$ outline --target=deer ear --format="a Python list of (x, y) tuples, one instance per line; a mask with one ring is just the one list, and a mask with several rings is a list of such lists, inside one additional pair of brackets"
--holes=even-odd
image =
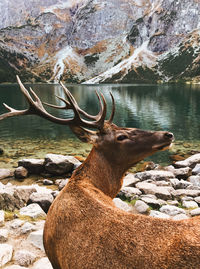
[(85, 129), (85, 128), (74, 126), (70, 126), (70, 127), (73, 132), (82, 142), (94, 144), (98, 138), (97, 132)]

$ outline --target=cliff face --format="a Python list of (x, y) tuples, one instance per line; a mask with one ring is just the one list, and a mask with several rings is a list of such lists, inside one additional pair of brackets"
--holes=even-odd
[(70, 82), (86, 82), (90, 83), (109, 82), (162, 81), (189, 80), (200, 81), (200, 5), (199, 0), (109, 0), (75, 0), (1, 0), (0, 5), (0, 82), (9, 81), (15, 81), (15, 74), (20, 74), (23, 79), (29, 81), (56, 81), (60, 79)]

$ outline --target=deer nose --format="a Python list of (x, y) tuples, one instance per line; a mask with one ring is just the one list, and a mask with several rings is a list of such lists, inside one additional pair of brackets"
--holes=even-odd
[(173, 139), (174, 137), (173, 133), (169, 132), (166, 132), (164, 135), (165, 137), (169, 139)]

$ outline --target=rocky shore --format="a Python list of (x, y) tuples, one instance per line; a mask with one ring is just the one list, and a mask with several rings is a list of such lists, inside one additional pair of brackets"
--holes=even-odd
[[(73, 157), (53, 154), (48, 154), (44, 159), (26, 159), (19, 161), (18, 166), (13, 172), (8, 169), (0, 169), (0, 268), (11, 269), (33, 268), (34, 269), (48, 269), (52, 268), (50, 263), (45, 255), (42, 238), (45, 219), (49, 208), (54, 199), (62, 188), (67, 184), (68, 180), (73, 172), (82, 162)], [(180, 220), (200, 215), (200, 153), (198, 153), (184, 160), (175, 162), (171, 165), (166, 167), (161, 167), (152, 163), (151, 165), (147, 166), (145, 172), (134, 173), (129, 173), (125, 176), (123, 186), (116, 198), (113, 200), (116, 206), (126, 211), (141, 214), (149, 215), (153, 217), (164, 218), (176, 220)], [(26, 179), (34, 173), (40, 180), (38, 184), (27, 185)], [(21, 183), (19, 185), (13, 184), (13, 178)], [(8, 178), (6, 184), (4, 178)]]

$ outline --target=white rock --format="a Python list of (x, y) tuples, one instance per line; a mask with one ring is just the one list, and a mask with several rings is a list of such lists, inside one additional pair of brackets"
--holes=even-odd
[(35, 225), (32, 224), (28, 222), (24, 223), (24, 224), (21, 228), (21, 234), (25, 234), (31, 232), (31, 231), (35, 231), (36, 229)]
[(20, 209), (20, 214), (26, 216), (28, 216), (32, 218), (45, 218), (46, 216), (46, 214), (38, 204), (34, 203), (32, 204), (31, 204), (27, 206)]
[(143, 201), (140, 200), (136, 201), (136, 202), (134, 206), (137, 211), (142, 214), (143, 213), (145, 213), (149, 210), (149, 206)]
[(128, 212), (133, 212), (133, 207), (129, 205), (125, 202), (123, 201), (119, 198), (114, 198), (113, 201), (114, 202), (116, 207), (120, 208), (120, 209), (125, 211)]
[(177, 206), (169, 205), (165, 205), (160, 208), (160, 212), (167, 214), (171, 216), (176, 216), (174, 215), (183, 214), (181, 213), (185, 214), (185, 213), (184, 209), (176, 207)]
[(0, 243), (6, 243), (4, 242), (8, 241), (8, 234), (9, 234), (7, 229), (0, 229)]
[(23, 225), (24, 223), (24, 221), (19, 219), (15, 219), (17, 220), (13, 220), (10, 225), (11, 228), (13, 229), (17, 229)]
[(198, 204), (194, 201), (183, 201), (182, 205), (184, 205), (182, 206), (188, 209), (191, 208), (198, 208)]
[(4, 267), (4, 269), (27, 269), (27, 267), (23, 267), (18, 265), (12, 265)]
[(200, 196), (200, 190), (196, 190), (184, 189), (179, 189), (177, 191), (176, 189), (173, 193), (173, 196), (177, 198), (178, 198), (182, 196), (188, 196), (195, 197)]
[(26, 250), (20, 250), (16, 252), (14, 256), (14, 259), (17, 264), (21, 266), (28, 266), (32, 264), (33, 264), (36, 259), (36, 255)]
[(34, 263), (34, 265), (32, 269), (53, 269), (53, 268), (50, 262), (47, 257), (43, 258), (42, 258), (38, 260), (38, 261)]
[(5, 219), (5, 215), (3, 210), (0, 210), (0, 226), (3, 226), (4, 224)]
[(123, 182), (122, 188), (125, 187), (134, 187), (136, 183), (138, 183), (140, 180), (137, 178), (136, 178), (134, 174), (130, 173), (124, 177)]
[(12, 259), (13, 247), (11, 245), (7, 244), (0, 244), (0, 267), (1, 267), (7, 263)]
[(170, 194), (174, 191), (176, 191), (171, 187), (159, 187), (154, 184), (150, 183), (142, 182), (140, 182), (136, 184), (136, 187), (142, 191), (143, 193), (148, 194), (152, 194), (156, 196), (158, 198), (166, 200), (171, 199), (172, 195)]
[(185, 214), (179, 214), (175, 216), (171, 219), (175, 220), (179, 220), (188, 219), (189, 217)]
[(175, 166), (180, 168), (183, 167), (191, 167), (200, 162), (200, 153), (193, 155), (190, 157), (182, 161), (178, 161), (174, 164)]
[(44, 251), (43, 240), (43, 230), (37, 230), (39, 231), (31, 232), (29, 235), (27, 239), (28, 241), (36, 247)]
[(151, 170), (149, 171), (142, 172), (135, 174), (136, 179), (137, 178), (138, 178), (143, 181), (146, 180), (150, 179), (154, 181), (158, 181), (165, 180), (165, 181), (175, 177), (173, 173), (169, 171), (159, 170)]
[(197, 186), (200, 187), (200, 175), (195, 175), (197, 176), (191, 176), (188, 178), (189, 182), (193, 184), (193, 186)]
[(190, 214), (192, 216), (199, 216), (200, 214), (200, 208), (197, 208), (192, 210), (191, 209)]
[(150, 214), (149, 216), (163, 219), (169, 219), (170, 217), (170, 216), (164, 213), (162, 213), (158, 211), (154, 210), (152, 210), (151, 209)]
[(192, 173), (192, 174), (196, 174), (194, 175), (199, 174), (200, 174), (200, 164), (195, 164), (197, 165), (193, 168)]
[(13, 176), (13, 172), (11, 170), (7, 169), (0, 169), (0, 179), (2, 179)]
[(126, 196), (124, 197), (129, 198), (133, 199), (138, 196), (142, 194), (142, 193), (138, 188), (130, 187), (125, 187), (121, 189), (119, 193), (120, 196)]
[(196, 203), (200, 204), (200, 196), (194, 198), (195, 202), (198, 202)]

